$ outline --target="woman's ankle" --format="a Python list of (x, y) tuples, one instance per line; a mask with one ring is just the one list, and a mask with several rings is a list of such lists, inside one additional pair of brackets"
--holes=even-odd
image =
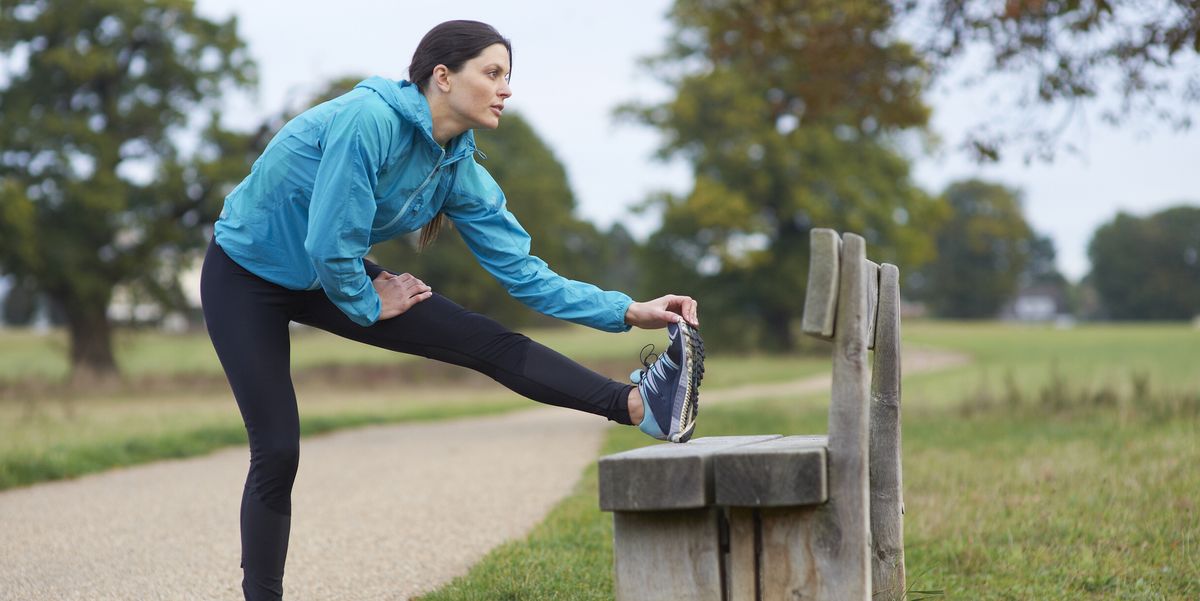
[(627, 401), (631, 425), (639, 425), (644, 417), (644, 408), (641, 396), (637, 386), (630, 389)]

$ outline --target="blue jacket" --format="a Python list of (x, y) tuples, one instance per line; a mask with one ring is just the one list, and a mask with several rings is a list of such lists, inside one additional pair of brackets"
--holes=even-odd
[(623, 293), (608, 291), (557, 275), (540, 259), (530, 254), (530, 238), (507, 208), (504, 194), (488, 172), (473, 159), (477, 148), (471, 130), (453, 139), (445, 150), (434, 141), (429, 103), (413, 83), (374, 77), (360, 83), (352, 91), (308, 110), (288, 122), (272, 139), (247, 176), (227, 197), (215, 230), (216, 241), (232, 259), (259, 277), (293, 290), (323, 289), (332, 301), (355, 322), (366, 327), (377, 320), (382, 306), (361, 261), (372, 245), (419, 229), (444, 210), (482, 267), (493, 276), (518, 300), (545, 314), (608, 331), (628, 331), (623, 317), (631, 299)]

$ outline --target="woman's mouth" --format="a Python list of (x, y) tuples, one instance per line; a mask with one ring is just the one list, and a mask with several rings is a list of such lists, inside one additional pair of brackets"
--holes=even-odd
[(498, 117), (500, 117), (503, 110), (503, 105), (492, 105), (490, 108), (494, 114)]

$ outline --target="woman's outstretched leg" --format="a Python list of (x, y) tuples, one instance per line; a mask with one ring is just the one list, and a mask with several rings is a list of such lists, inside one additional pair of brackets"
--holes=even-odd
[(539, 402), (589, 412), (626, 425), (631, 424), (627, 402), (632, 386), (616, 382), (583, 366), (555, 351), (507, 328), (486, 316), (469, 311), (437, 293), (400, 315), (365, 328), (352, 322), (318, 290), (308, 295), (305, 307), (295, 320), (347, 338), (395, 351), (418, 355), (470, 368), (485, 374), (519, 394)]

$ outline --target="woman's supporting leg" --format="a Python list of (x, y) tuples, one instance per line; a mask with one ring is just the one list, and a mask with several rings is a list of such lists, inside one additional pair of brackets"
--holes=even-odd
[(247, 601), (282, 599), (282, 581), (288, 544), (291, 509), (291, 492), (298, 465), (300, 432), (296, 399), (290, 374), (289, 312), (300, 294), (269, 283), (246, 271), (230, 259), (215, 244), (210, 247), (203, 267), (201, 289), (203, 310), (210, 337), (229, 381), (247, 429), (251, 458), (241, 508), (242, 566), (244, 570), (243, 591)]
[(321, 328), (344, 337), (400, 352), (418, 355), (474, 369), (491, 377), (512, 390), (535, 401), (592, 413), (623, 424), (630, 424), (628, 396), (633, 387), (613, 381), (522, 335), (511, 331), (488, 317), (469, 311), (436, 293), (395, 318), (380, 321), (369, 327), (360, 326), (349, 319), (319, 291), (308, 293), (303, 311), (295, 317), (296, 321)]

